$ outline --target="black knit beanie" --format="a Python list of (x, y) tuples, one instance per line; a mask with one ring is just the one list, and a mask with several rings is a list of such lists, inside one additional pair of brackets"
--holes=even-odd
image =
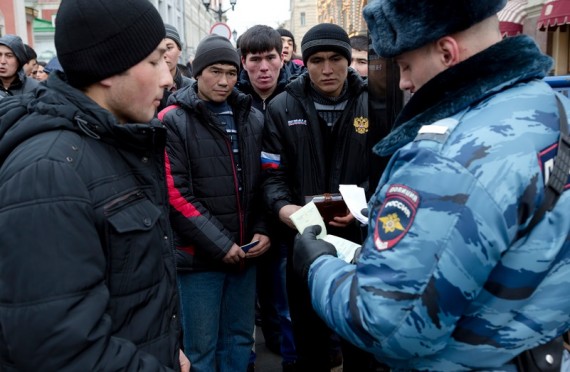
[(334, 51), (345, 57), (350, 64), (351, 60), (351, 53), (352, 49), (348, 35), (345, 30), (336, 24), (324, 23), (314, 26), (306, 32), (302, 40), (301, 44), (303, 60), (305, 67), (310, 56), (318, 52), (329, 51)]
[(173, 25), (167, 24), (165, 23), (166, 38), (168, 38), (174, 41), (177, 45), (180, 50), (182, 49), (182, 43), (179, 34), (177, 30)]
[(165, 28), (161, 17), (156, 8), (147, 0), (62, 0), (56, 19), (55, 44), (58, 58), (71, 85), (78, 88), (82, 88), (109, 77), (125, 71), (138, 63), (148, 56), (160, 43), (165, 37)]
[(293, 50), (296, 51), (296, 44), (294, 36), (289, 30), (282, 28), (278, 28), (277, 30), (282, 37), (290, 37), (293, 43)]
[(237, 50), (228, 39), (220, 35), (212, 34), (201, 40), (196, 49), (196, 53), (192, 63), (193, 75), (196, 78), (208, 66), (219, 63), (226, 63), (235, 65), (239, 71), (240, 63), (240, 59)]
[(507, 0), (440, 0), (436, 1), (430, 0), (370, 0), (363, 10), (363, 16), (367, 24), (372, 41), (373, 48), (380, 57), (391, 58), (426, 45), (444, 36), (456, 33), (467, 29), (477, 23), (499, 12), (505, 5)]

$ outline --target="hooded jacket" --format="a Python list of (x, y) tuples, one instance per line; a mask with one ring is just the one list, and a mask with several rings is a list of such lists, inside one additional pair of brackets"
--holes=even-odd
[(226, 270), (234, 267), (223, 264), (222, 259), (234, 244), (241, 245), (250, 242), (255, 233), (267, 235), (263, 204), (260, 192), (260, 158), (263, 123), (262, 113), (251, 107), (251, 97), (234, 90), (227, 100), (232, 110), (238, 133), (242, 181), (238, 183), (238, 171), (233, 157), (230, 139), (217, 118), (197, 95), (197, 81), (191, 85), (175, 92), (169, 98), (169, 106), (158, 114), (168, 131), (166, 164), (172, 225), (176, 236), (177, 254), (177, 265), (179, 270)]
[(25, 48), (21, 38), (19, 36), (7, 34), (1, 37), (0, 40), (0, 45), (4, 45), (12, 50), (17, 60), (19, 66), (15, 78), (7, 89), (0, 83), (0, 101), (3, 97), (16, 95), (28, 92), (36, 88), (40, 84), (37, 80), (28, 78), (23, 70), (23, 67), (28, 61)]
[(82, 93), (65, 83), (59, 73), (54, 73), (34, 93), (3, 99), (0, 104), (0, 307), (0, 371), (26, 371), (30, 370), (63, 371), (89, 370), (154, 371), (179, 370), (179, 332), (177, 287), (171, 230), (169, 223), (163, 163), (165, 131), (158, 122), (147, 124), (119, 124), (113, 116)]
[[(399, 116), (396, 129), (374, 149), (382, 155), (393, 154), (375, 194), (369, 203), (370, 215), (368, 236), (355, 267), (330, 256), (321, 256), (310, 266), (309, 281), (314, 308), (332, 329), (354, 344), (374, 354), (395, 371), (423, 370), (432, 371), (502, 370), (517, 354), (553, 339), (570, 328), (570, 297), (566, 296), (570, 280), (570, 199), (568, 179), (562, 179), (566, 187), (557, 203), (528, 234), (523, 233), (544, 199), (545, 183), (557, 149), (560, 132), (560, 116), (555, 93), (542, 79), (551, 68), (551, 59), (540, 52), (533, 40), (524, 35), (506, 39), (437, 75), (414, 94)], [(567, 116), (570, 103), (562, 98)]]

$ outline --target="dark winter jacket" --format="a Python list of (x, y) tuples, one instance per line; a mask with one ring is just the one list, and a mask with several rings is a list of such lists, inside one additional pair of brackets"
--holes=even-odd
[(171, 208), (171, 221), (176, 237), (178, 270), (225, 270), (222, 259), (234, 244), (242, 245), (250, 241), (254, 233), (268, 234), (262, 216), (263, 209), (260, 188), (260, 159), (263, 123), (263, 115), (251, 106), (251, 97), (235, 90), (227, 100), (232, 108), (239, 139), (239, 147), (242, 171), (242, 191), (238, 192), (237, 172), (231, 148), (231, 142), (224, 129), (220, 128), (219, 119), (207, 107), (205, 102), (197, 97), (197, 83), (176, 92), (170, 97), (169, 106), (158, 115), (168, 130), (166, 165)]
[(158, 122), (147, 124), (118, 124), (113, 116), (79, 91), (66, 84), (58, 72), (51, 75), (34, 93), (2, 99), (0, 106), (0, 371), (159, 371), (171, 368), (179, 370), (179, 323), (175, 265), (168, 213), (163, 163), (165, 131)]
[(255, 90), (248, 75), (247, 71), (243, 70), (240, 73), (238, 84), (236, 86), (237, 89), (243, 93), (251, 95), (253, 100), (252, 105), (257, 109), (264, 113), (265, 113), (267, 104), (275, 97), (280, 93), (284, 91), (290, 77), (286, 71), (282, 68), (279, 75), (276, 88), (275, 89), (271, 96), (267, 97), (266, 99), (262, 99)]
[(28, 78), (25, 74), (24, 70), (20, 69), (17, 73), (15, 78), (10, 85), (11, 86), (7, 89), (0, 83), (0, 101), (5, 97), (17, 95), (26, 93), (31, 91), (35, 89), (39, 85), (39, 81), (32, 78)]
[(315, 107), (313, 100), (309, 94), (310, 84), (308, 72), (303, 74), (289, 84), (286, 90), (270, 102), (266, 114), (266, 118), (263, 149), (264, 185), (265, 198), (272, 212), (277, 214), (283, 205), (290, 204), (304, 205), (304, 196), (339, 191), (339, 184), (356, 184), (369, 190), (368, 179), (375, 163), (371, 149), (378, 140), (376, 133), (368, 118), (368, 93), (366, 83), (353, 71), (349, 68), (348, 89), (352, 94), (341, 117), (334, 126), (331, 139), (334, 143), (330, 170), (326, 169), (325, 146), (321, 132), (320, 118)]

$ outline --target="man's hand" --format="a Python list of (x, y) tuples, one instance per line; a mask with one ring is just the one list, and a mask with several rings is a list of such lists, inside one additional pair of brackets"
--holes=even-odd
[(335, 218), (328, 223), (332, 226), (339, 227), (346, 227), (354, 222), (355, 218), (350, 211), (347, 215), (334, 217)]
[(305, 280), (307, 279), (309, 268), (316, 258), (322, 255), (332, 255), (336, 257), (337, 253), (335, 247), (331, 244), (325, 241), (316, 239), (316, 237), (321, 231), (321, 227), (318, 225), (314, 225), (306, 228), (302, 234), (296, 236), (294, 245), (293, 258), (293, 268), (295, 273)]
[(245, 253), (238, 245), (234, 243), (231, 248), (226, 254), (223, 258), (222, 261), (227, 264), (239, 264), (244, 257), (245, 259)]
[(190, 372), (191, 364), (189, 360), (183, 352), (184, 351), (180, 350), (179, 357), (179, 361), (181, 372)]
[(257, 257), (263, 254), (264, 253), (269, 249), (271, 244), (268, 236), (256, 233), (253, 237), (252, 241), (259, 240), (259, 243), (249, 250), (246, 254), (246, 258), (252, 258)]
[(296, 230), (296, 228), (293, 222), (291, 221), (290, 216), (298, 210), (302, 208), (301, 206), (292, 204), (290, 204), (283, 206), (279, 211), (279, 219), (288, 226), (293, 229)]

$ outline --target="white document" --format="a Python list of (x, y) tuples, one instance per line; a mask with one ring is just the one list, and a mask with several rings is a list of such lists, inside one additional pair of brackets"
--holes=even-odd
[(361, 213), (362, 209), (367, 208), (367, 203), (364, 190), (363, 188), (356, 185), (339, 185), (339, 190), (348, 208), (352, 214), (357, 220), (363, 224), (368, 225), (368, 218)]
[(337, 256), (349, 264), (353, 259), (356, 251), (360, 246), (360, 245), (343, 238), (336, 236), (327, 234), (325, 224), (316, 206), (313, 202), (310, 202), (294, 213), (290, 217), (295, 226), (300, 233), (304, 231), (306, 227), (314, 225), (321, 225), (321, 232), (317, 237), (317, 239), (321, 239), (334, 245), (337, 251)]

